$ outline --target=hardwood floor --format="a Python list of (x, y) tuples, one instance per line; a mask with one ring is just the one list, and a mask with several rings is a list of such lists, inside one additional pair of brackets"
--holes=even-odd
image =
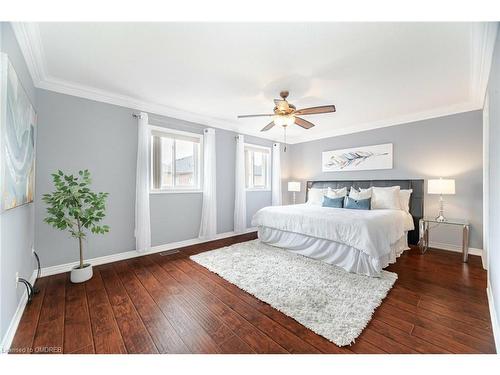
[(480, 257), (471, 256), (468, 264), (462, 264), (460, 254), (431, 249), (423, 256), (415, 249), (407, 252), (387, 269), (398, 274), (397, 282), (354, 345), (341, 348), (190, 260), (189, 255), (256, 238), (254, 233), (184, 248), (180, 254), (164, 256), (155, 254), (95, 267), (93, 279), (83, 284), (70, 284), (68, 273), (39, 279), (40, 292), (26, 308), (11, 348), (12, 353), (243, 353), (495, 353), (486, 294), (486, 272), (482, 269)]

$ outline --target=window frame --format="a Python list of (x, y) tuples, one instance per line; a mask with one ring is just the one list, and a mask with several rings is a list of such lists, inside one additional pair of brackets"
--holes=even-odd
[[(263, 146), (249, 143), (244, 143), (244, 150), (246, 154), (247, 148), (252, 149), (259, 149), (267, 152), (268, 157), (267, 158), (268, 160), (266, 168), (266, 183), (265, 187), (247, 187), (245, 182), (245, 190), (248, 192), (271, 192), (271, 185), (272, 175), (271, 177), (272, 169), (272, 147)], [(246, 169), (247, 168), (246, 157), (245, 158), (245, 181), (247, 172)]]
[[(149, 125), (150, 130), (149, 145), (150, 149), (149, 168), (150, 175), (149, 182), (149, 193), (152, 194), (202, 193), (203, 191), (203, 134), (182, 131), (161, 126)], [(174, 142), (172, 166), (173, 172), (172, 174), (174, 186), (171, 188), (165, 188), (155, 189), (154, 186), (154, 152), (152, 138), (154, 134), (152, 133), (162, 133), (166, 135), (164, 136), (175, 140), (176, 136), (194, 138), (199, 140), (199, 152), (198, 150), (199, 157), (194, 161), (198, 179), (196, 187), (179, 187), (175, 186), (175, 142)]]

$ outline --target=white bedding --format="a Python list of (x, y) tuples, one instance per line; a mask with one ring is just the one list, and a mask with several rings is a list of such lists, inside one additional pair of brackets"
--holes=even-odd
[(258, 237), (263, 243), (284, 249), (297, 254), (338, 266), (349, 272), (375, 277), (380, 276), (382, 270), (390, 264), (395, 262), (398, 257), (408, 248), (406, 232), (401, 239), (391, 246), (391, 252), (378, 258), (372, 257), (359, 250), (347, 245), (333, 241), (312, 237), (302, 234), (294, 233), (261, 226), (258, 229)]
[(266, 207), (258, 211), (254, 216), (252, 222), (252, 226), (273, 228), (283, 231), (301, 234), (311, 237), (328, 240), (347, 245), (362, 252), (375, 259), (387, 257), (393, 252), (394, 245), (410, 230), (415, 229), (411, 215), (401, 210), (356, 210), (341, 208), (335, 208), (323, 207), (306, 204), (278, 206)]

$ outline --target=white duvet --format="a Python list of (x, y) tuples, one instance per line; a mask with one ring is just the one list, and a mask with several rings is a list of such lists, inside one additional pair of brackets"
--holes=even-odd
[(401, 210), (355, 210), (351, 209), (322, 207), (308, 204), (297, 204), (299, 205), (277, 206), (265, 207), (257, 212), (252, 219), (252, 226), (262, 226), (329, 240), (348, 245), (361, 251), (374, 258), (379, 258), (390, 253), (392, 244), (394, 244), (404, 236), (406, 231), (414, 229), (413, 221), (410, 214)]

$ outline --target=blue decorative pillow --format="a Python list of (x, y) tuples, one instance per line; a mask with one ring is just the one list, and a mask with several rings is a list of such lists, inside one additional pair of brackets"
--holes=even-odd
[(345, 199), (344, 208), (353, 209), (370, 210), (371, 198), (356, 200), (347, 196)]
[(339, 208), (343, 208), (344, 197), (334, 198), (330, 198), (326, 196), (324, 196), (322, 206), (324, 207)]

